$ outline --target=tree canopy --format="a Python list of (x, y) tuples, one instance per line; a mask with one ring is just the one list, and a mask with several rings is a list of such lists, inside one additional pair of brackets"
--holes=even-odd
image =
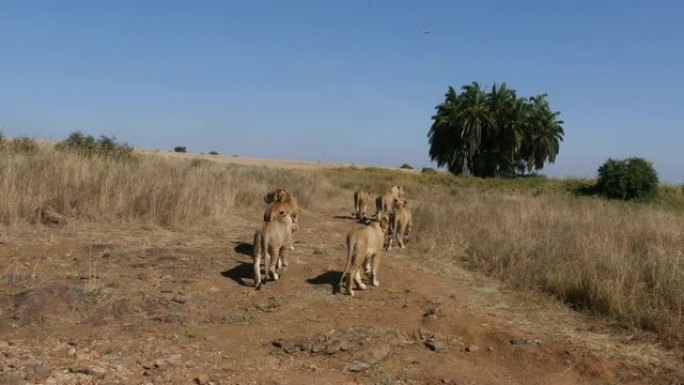
[(554, 163), (564, 134), (561, 120), (558, 119), (560, 112), (553, 112), (544, 94), (526, 98), (516, 96), (515, 90), (507, 88), (505, 83), (498, 85), (494, 84), (488, 92), (477, 81), (463, 87), (460, 94), (452, 87), (448, 88), (444, 101), (436, 107), (436, 114), (432, 117), (434, 121), (428, 133), (430, 148), (429, 152), (431, 159), (455, 174), (470, 174), (483, 177), (511, 176), (521, 173), (542, 169), (546, 162)]

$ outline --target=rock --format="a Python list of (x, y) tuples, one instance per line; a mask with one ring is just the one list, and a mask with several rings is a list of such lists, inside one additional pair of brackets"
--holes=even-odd
[(335, 354), (340, 352), (341, 350), (342, 341), (338, 339), (336, 339), (331, 341), (327, 344), (325, 352), (329, 355)]
[(435, 333), (425, 328), (421, 328), (413, 333), (412, 336), (414, 339), (423, 341), (431, 338), (435, 336)]
[(42, 322), (51, 317), (72, 317), (74, 308), (85, 300), (85, 296), (82, 290), (74, 288), (60, 287), (32, 289), (17, 294), (13, 296), (13, 302), (14, 308), (12, 312), (13, 318), (23, 324), (28, 324)]
[(510, 342), (513, 345), (518, 345), (537, 346), (541, 346), (543, 343), (543, 341), (535, 339), (521, 338), (517, 338), (515, 339), (511, 339)]
[(370, 364), (362, 361), (353, 361), (353, 362), (347, 365), (344, 369), (345, 371), (354, 372), (358, 372), (366, 370), (370, 368), (371, 366)]
[(430, 339), (429, 339), (424, 341), (424, 345), (429, 349), (435, 352), (441, 352), (445, 350), (447, 345), (443, 342), (438, 340)]
[(209, 384), (210, 380), (209, 376), (206, 374), (199, 374), (194, 380), (197, 385), (205, 385)]
[(349, 340), (347, 339), (342, 339), (340, 342), (340, 350), (343, 351), (347, 351), (352, 350), (355, 344)]
[(103, 368), (95, 366), (91, 367), (85, 366), (75, 366), (70, 369), (70, 372), (74, 373), (78, 373), (87, 375), (92, 376), (99, 379), (104, 378), (107, 371)]
[(424, 321), (430, 321), (435, 320), (438, 318), (438, 314), (440, 311), (440, 309), (435, 307), (436, 308), (429, 308), (424, 312), (423, 317)]
[(172, 301), (181, 304), (185, 304), (188, 300), (188, 298), (186, 296), (182, 295), (175, 295), (172, 297)]
[(354, 361), (362, 362), (372, 366), (376, 364), (385, 358), (389, 353), (391, 349), (389, 344), (384, 343), (380, 343), (375, 345), (372, 345), (357, 352), (353, 355)]
[(8, 349), (10, 345), (9, 342), (2, 340), (0, 340), (0, 350)]
[(180, 355), (173, 355), (166, 358), (158, 359), (157, 358), (154, 362), (154, 367), (159, 369), (161, 370), (165, 370), (175, 366), (179, 366), (182, 364), (182, 360)]
[(302, 336), (285, 339), (278, 339), (273, 341), (273, 345), (282, 349), (289, 354), (294, 353), (300, 351), (311, 351), (312, 347), (311, 341), (307, 337)]
[(467, 345), (464, 350), (467, 352), (471, 353), (476, 352), (480, 349), (479, 348), (477, 345), (471, 344), (469, 345)]
[(314, 353), (321, 353), (326, 351), (327, 345), (325, 341), (323, 340), (316, 340), (312, 342), (311, 352)]

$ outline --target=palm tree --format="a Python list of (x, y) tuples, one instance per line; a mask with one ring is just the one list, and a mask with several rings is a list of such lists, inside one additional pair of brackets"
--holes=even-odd
[(433, 161), (437, 161), (439, 167), (446, 165), (450, 172), (457, 174), (461, 174), (467, 171), (464, 141), (462, 140), (460, 118), (460, 105), (459, 96), (453, 87), (449, 87), (445, 96), (445, 101), (436, 107), (437, 111), (432, 118), (434, 122), (428, 134), (430, 146), (430, 156)]
[(560, 143), (563, 139), (564, 132), (562, 125), (564, 122), (558, 119), (560, 112), (552, 112), (546, 98), (547, 94), (542, 94), (530, 98), (530, 105), (525, 142), (525, 147), (521, 153), (522, 156), (527, 165), (528, 171), (541, 169), (546, 161), (554, 162), (559, 151)]
[(488, 93), (476, 82), (463, 86), (460, 95), (453, 87), (449, 87), (445, 96), (444, 102), (438, 105), (428, 135), (430, 147), (430, 157), (440, 166), (447, 166), (450, 172), (457, 174), (471, 174), (483, 177), (512, 176), (525, 170), (541, 169), (546, 161), (554, 162), (564, 134), (558, 112), (552, 112), (545, 94), (529, 98), (517, 98), (515, 90), (507, 88), (506, 84), (493, 85)]

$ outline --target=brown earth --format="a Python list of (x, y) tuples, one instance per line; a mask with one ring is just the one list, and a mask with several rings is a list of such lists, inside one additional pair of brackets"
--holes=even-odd
[(344, 236), (356, 225), (349, 215), (351, 208), (338, 205), (318, 211), (303, 211), (289, 270), (279, 282), (269, 282), (258, 292), (251, 285), (251, 240), (262, 213), (254, 210), (236, 215), (230, 227), (170, 230), (140, 225), (79, 224), (71, 221), (65, 227), (19, 226), (0, 237), (0, 384), (42, 383), (46, 384), (137, 383), (296, 384), (680, 384), (680, 361), (658, 347), (537, 296), (516, 294), (487, 279), (465, 272), (456, 266), (432, 263), (433, 259), (407, 256), (395, 249), (384, 258), (379, 277), (381, 284), (351, 297), (333, 293), (345, 256)]

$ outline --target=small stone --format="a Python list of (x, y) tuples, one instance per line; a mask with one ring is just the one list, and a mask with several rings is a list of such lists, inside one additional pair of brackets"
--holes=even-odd
[(326, 354), (330, 355), (338, 353), (341, 351), (341, 344), (342, 344), (341, 340), (337, 339), (336, 339), (334, 340), (333, 340), (329, 343), (328, 344), (326, 348)]
[(426, 340), (431, 338), (434, 337), (435, 333), (429, 330), (430, 329), (420, 328), (418, 332), (419, 339), (422, 340)]
[(354, 372), (360, 372), (368, 369), (372, 366), (370, 364), (362, 361), (353, 361), (353, 362), (347, 365), (344, 369), (345, 371)]
[(181, 295), (175, 295), (172, 297), (172, 301), (181, 304), (185, 304), (188, 300), (189, 299), (185, 296)]
[(326, 351), (327, 346), (325, 342), (326, 341), (314, 341), (312, 344), (311, 352), (314, 353), (321, 353)]
[(10, 345), (9, 342), (2, 340), (0, 340), (0, 349), (5, 349), (9, 348)]
[(468, 345), (465, 347), (465, 351), (470, 353), (477, 352), (479, 349), (480, 348), (476, 345), (470, 344), (472, 345)]
[(494, 350), (494, 348), (490, 346), (491, 347), (489, 347), (486, 349), (490, 352), (493, 352)]
[(348, 351), (354, 348), (354, 343), (346, 339), (342, 339), (340, 343), (340, 350), (343, 351)]
[(440, 308), (427, 308), (423, 315), (424, 320), (427, 321), (436, 320), (438, 317), (438, 313), (440, 312)]
[(543, 341), (535, 339), (521, 338), (517, 338), (515, 339), (511, 339), (510, 342), (513, 345), (522, 345), (537, 346), (541, 346), (543, 343)]
[(389, 353), (391, 349), (390, 345), (385, 343), (369, 346), (360, 351), (354, 353), (354, 360), (364, 362), (372, 366), (376, 364), (385, 358)]
[(207, 385), (210, 381), (210, 379), (208, 375), (206, 374), (200, 374), (194, 380), (197, 385)]
[(170, 362), (166, 359), (156, 359), (154, 362), (154, 367), (155, 367), (161, 370), (165, 370), (172, 366)]
[(424, 341), (424, 345), (429, 349), (433, 351), (438, 353), (443, 351), (446, 349), (446, 345), (441, 341), (431, 339), (427, 339), (429, 340)]

